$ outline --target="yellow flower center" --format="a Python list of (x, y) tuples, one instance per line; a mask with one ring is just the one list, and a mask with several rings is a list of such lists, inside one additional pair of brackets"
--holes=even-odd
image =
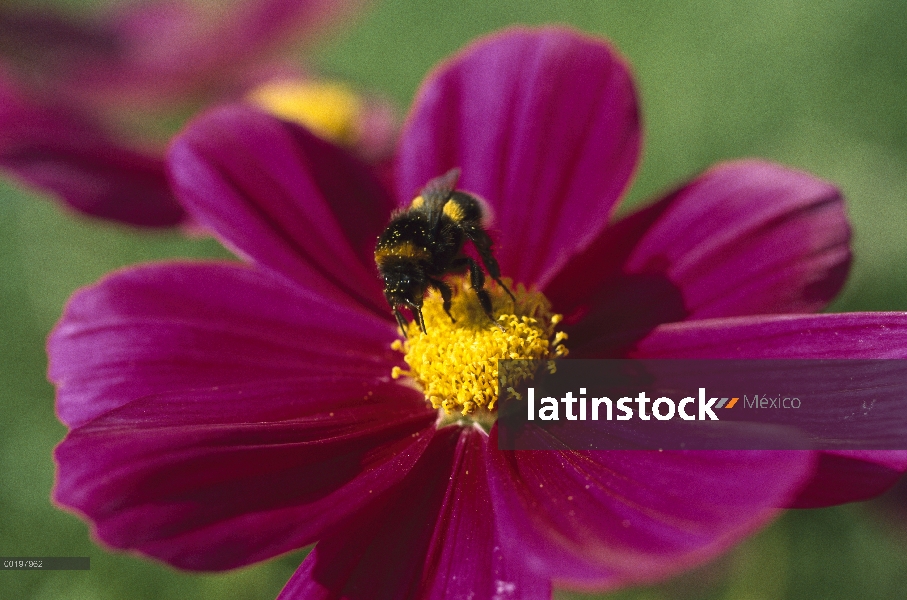
[[(565, 333), (555, 331), (562, 315), (552, 314), (549, 302), (540, 292), (526, 290), (521, 284), (513, 290), (516, 303), (499, 286), (492, 284), (489, 288), (495, 322), (491, 322), (480, 306), (477, 296), (463, 276), (449, 280), (454, 293), (450, 310), (455, 322), (444, 312), (441, 296), (433, 291), (426, 297), (422, 309), (427, 333), (423, 334), (416, 323), (408, 323), (407, 340), (396, 340), (391, 347), (404, 353), (409, 370), (394, 367), (392, 377), (408, 376), (419, 385), (432, 406), (442, 412), (442, 422), (453, 422), (465, 419), (487, 425), (495, 421), (495, 406), (498, 399), (499, 359), (547, 360), (566, 355)], [(529, 374), (513, 372), (507, 374), (502, 386), (505, 390)]]
[(251, 102), (280, 118), (300, 124), (325, 139), (345, 145), (353, 145), (359, 136), (359, 126), (364, 107), (363, 99), (349, 86), (338, 82), (285, 80), (266, 83), (251, 92), (248, 98)]

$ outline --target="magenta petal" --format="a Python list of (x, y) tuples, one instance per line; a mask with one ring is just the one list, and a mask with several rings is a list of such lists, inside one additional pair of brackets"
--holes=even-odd
[(496, 451), (497, 429), (493, 430), (489, 444), (488, 461), (492, 500), (504, 550), (519, 554), (530, 566), (559, 580), (578, 585), (609, 587), (658, 579), (713, 557), (769, 521), (792, 496), (810, 472), (813, 456), (810, 452), (638, 451), (565, 452), (554, 450), (507, 452)]
[(660, 326), (638, 344), (630, 355), (640, 358), (809, 358), (813, 359), (878, 358), (907, 358), (907, 313), (844, 313), (840, 314), (756, 316), (674, 323)]
[[(720, 164), (652, 206), (609, 228), (549, 285), (549, 296), (559, 311), (589, 313), (586, 318), (612, 328), (640, 327), (640, 311), (652, 316), (652, 323), (739, 315), (818, 311), (840, 291), (850, 263), (850, 230), (839, 189), (806, 173), (765, 162), (751, 160)], [(638, 318), (627, 320), (619, 311), (632, 303)], [(629, 300), (629, 293), (643, 281), (648, 285)]]
[(403, 481), (364, 512), (347, 521), (337, 530), (329, 533), (319, 542), (287, 584), (278, 598), (282, 600), (295, 599), (395, 600), (399, 598), (416, 598), (426, 553), (433, 535), (433, 529), (451, 477), (459, 434), (458, 428), (447, 427), (436, 432), (420, 460)]
[(374, 243), (388, 221), (393, 203), (368, 168), (341, 149), (310, 134), (301, 128), (239, 104), (213, 111), (193, 122), (173, 143), (168, 159), (176, 192), (195, 219), (215, 232), (225, 243), (252, 260), (326, 296), (352, 298), (382, 315), (389, 314), (374, 264)]
[(839, 291), (845, 279), (850, 260), (850, 231), (840, 191), (832, 185), (805, 173), (769, 163), (751, 160), (724, 164), (713, 168), (665, 200), (670, 206), (644, 235), (627, 259), (624, 270), (630, 273), (663, 273), (681, 288), (691, 319), (768, 313), (813, 312), (825, 306)]
[(302, 287), (286, 285), (285, 280), (273, 278), (241, 265), (209, 263), (197, 264), (168, 263), (123, 270), (74, 295), (48, 342), (49, 377), (57, 386), (57, 408), (60, 419), (74, 428), (109, 410), (148, 395), (239, 383), (253, 388), (260, 383), (312, 374), (375, 381), (387, 378), (399, 355), (388, 347), (396, 335), (394, 327), (372, 315), (317, 296)]
[(318, 544), (282, 592), (279, 599), (363, 599), (374, 600), (408, 598), (539, 599), (550, 599), (551, 589), (549, 579), (530, 573), (514, 555), (505, 556), (495, 533), (492, 506), (489, 501), (484, 459), (487, 436), (475, 430), (445, 428), (440, 431), (408, 477), (385, 498), (384, 509), (378, 510), (377, 504)]
[(398, 162), (398, 200), (408, 202), (427, 181), (458, 165), (463, 171), (459, 187), (478, 194), (490, 203), (496, 216), (491, 229), (500, 232), (496, 253), (504, 275), (522, 283), (543, 285), (576, 251), (595, 238), (606, 223), (617, 200), (629, 182), (637, 161), (641, 138), (635, 91), (628, 66), (607, 44), (565, 28), (549, 27), (538, 29), (513, 29), (480, 40), (442, 66), (424, 82), (402, 136)]
[(461, 436), (451, 481), (435, 527), (419, 597), (441, 600), (448, 598), (504, 598), (511, 599), (550, 598), (551, 590), (550, 579), (528, 570), (518, 554), (505, 552), (493, 522), (495, 508), (490, 499), (485, 461), (489, 436), (474, 430)]
[(323, 532), (373, 500), (405, 475), (427, 445), (436, 415), (415, 391), (392, 383), (374, 386), (349, 377), (344, 379), (322, 374), (287, 381), (225, 386), (168, 394), (136, 401), (74, 430), (55, 451), (59, 470), (53, 499), (91, 519), (98, 539), (117, 548), (134, 549), (182, 568), (201, 570), (227, 569), (262, 560), (314, 542)]
[(31, 185), (60, 197), (71, 208), (88, 215), (134, 225), (153, 227), (173, 226), (181, 222), (186, 215), (170, 191), (162, 158), (126, 145), (107, 134), (100, 123), (92, 121), (88, 116), (62, 107), (49, 108), (32, 101), (0, 76), (0, 167)]

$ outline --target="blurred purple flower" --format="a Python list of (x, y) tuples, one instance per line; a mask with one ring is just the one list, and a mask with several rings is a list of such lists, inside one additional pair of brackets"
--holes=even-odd
[[(55, 194), (73, 208), (85, 214), (140, 226), (161, 227), (182, 223), (186, 215), (168, 188), (164, 168), (161, 121), (171, 120), (212, 102), (238, 98), (265, 81), (279, 80), (305, 81), (313, 78), (276, 53), (293, 43), (312, 42), (328, 25), (349, 16), (364, 0), (236, 0), (226, 5), (203, 5), (186, 0), (153, 0), (116, 6), (92, 20), (83, 22), (50, 13), (0, 8), (0, 167), (27, 183)], [(367, 100), (355, 117), (360, 135), (348, 142), (370, 159), (381, 159), (394, 134), (393, 117), (386, 102)]]
[(176, 225), (185, 219), (184, 209), (179, 205), (168, 184), (163, 153), (128, 142), (77, 108), (62, 102), (49, 103), (18, 88), (0, 72), (0, 166), (27, 184), (56, 194), (71, 207), (84, 214), (136, 225), (155, 227)]
[(504, 275), (542, 291), (565, 318), (572, 357), (907, 357), (907, 314), (884, 313), (812, 315), (839, 291), (850, 261), (849, 230), (839, 190), (807, 174), (753, 159), (719, 165), (640, 212), (612, 224), (609, 219), (637, 164), (641, 138), (635, 91), (628, 68), (607, 44), (562, 28), (513, 29), (479, 41), (439, 67), (423, 85), (402, 136), (396, 163), (396, 195), (383, 188), (364, 164), (302, 129), (242, 106), (223, 108), (198, 119), (173, 143), (168, 162), (177, 194), (194, 217), (249, 263), (168, 263), (125, 269), (75, 294), (49, 340), (50, 378), (57, 386), (58, 415), (72, 430), (56, 451), (58, 470), (54, 500), (92, 522), (97, 539), (115, 548), (132, 549), (185, 569), (230, 569), (319, 542), (286, 587), (281, 598), (544, 598), (555, 584), (603, 588), (653, 581), (709, 559), (771, 520), (781, 507), (842, 503), (878, 493), (907, 467), (907, 453), (499, 451), (496, 431), (458, 425), (442, 427), (420, 391), (388, 376), (401, 357), (389, 347), (398, 335), (374, 271), (373, 246), (395, 206), (405, 206), (428, 180), (456, 165), (463, 169), (460, 187), (482, 195), (494, 209), (497, 253)]

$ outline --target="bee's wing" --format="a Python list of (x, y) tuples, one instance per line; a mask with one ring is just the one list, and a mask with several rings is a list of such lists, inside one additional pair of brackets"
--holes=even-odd
[(422, 190), (420, 194), (423, 199), (425, 210), (428, 216), (430, 226), (433, 230), (437, 225), (443, 212), (444, 206), (450, 198), (455, 188), (461, 172), (461, 168), (454, 168), (443, 175), (429, 181)]

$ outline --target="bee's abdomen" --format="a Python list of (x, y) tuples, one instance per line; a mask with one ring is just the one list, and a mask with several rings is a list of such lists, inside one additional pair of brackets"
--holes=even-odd
[(375, 255), (376, 262), (379, 266), (393, 260), (416, 261), (428, 261), (432, 257), (429, 249), (430, 241), (427, 221), (424, 216), (412, 213), (404, 213), (393, 220), (379, 238), (376, 246)]
[(379, 247), (376, 249), (375, 256), (376, 263), (380, 265), (385, 263), (392, 259), (411, 260), (418, 261), (420, 260), (425, 261), (429, 260), (431, 256), (427, 249), (418, 247), (410, 242), (401, 242), (393, 246)]

